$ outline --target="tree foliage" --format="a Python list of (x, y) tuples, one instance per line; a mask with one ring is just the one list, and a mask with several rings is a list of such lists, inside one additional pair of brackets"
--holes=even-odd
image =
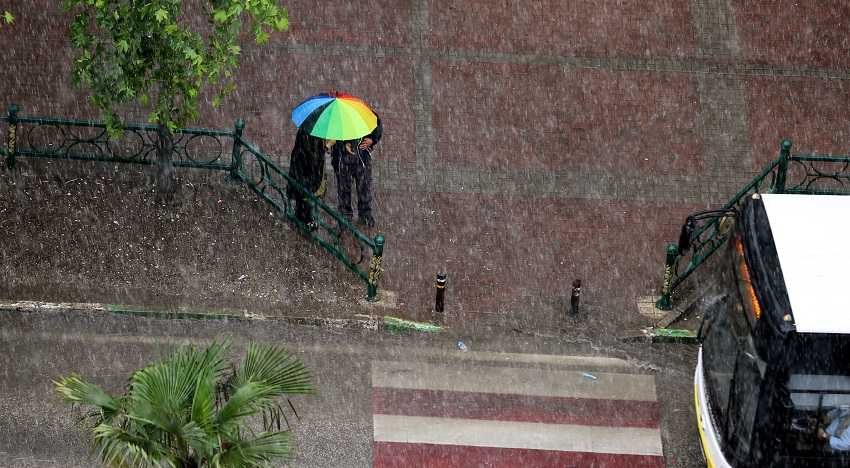
[(206, 84), (217, 88), (214, 105), (235, 88), (234, 75), (241, 49), (238, 42), (243, 23), (249, 23), (255, 42), (262, 44), (268, 40), (270, 32), (288, 30), (287, 10), (278, 5), (277, 0), (199, 0), (191, 2), (193, 6), (202, 5), (207, 23), (191, 28), (191, 21), (203, 13), (190, 8), (185, 12), (183, 0), (64, 0), (64, 8), (75, 15), (70, 28), (71, 41), (78, 52), (74, 60), (72, 72), (75, 83), (90, 88), (93, 103), (101, 110), (108, 125), (114, 130), (120, 123), (116, 110), (120, 105), (137, 102), (150, 109), (149, 121), (173, 130), (198, 118), (198, 98)]
[(8, 11), (3, 11), (3, 12), (0, 16), (0, 26), (1, 28), (3, 23), (7, 24), (12, 24), (14, 21), (14, 16)]
[(215, 343), (204, 349), (182, 348), (165, 360), (136, 371), (131, 377), (127, 394), (115, 396), (73, 374), (54, 382), (56, 391), (67, 401), (89, 407), (88, 416), (94, 424), (91, 430), (94, 446), (103, 462), (111, 467), (200, 467), (233, 468), (268, 466), (274, 459), (291, 457), (292, 451), (289, 430), (282, 430), (281, 419), (286, 420), (279, 398), (289, 395), (312, 393), (311, 375), (302, 362), (277, 346), (250, 345), (245, 357), (238, 366), (230, 366), (226, 359), (228, 344)]

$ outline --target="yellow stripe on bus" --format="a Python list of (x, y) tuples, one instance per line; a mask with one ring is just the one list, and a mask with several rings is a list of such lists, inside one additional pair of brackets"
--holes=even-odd
[(703, 454), (708, 468), (715, 468), (715, 465), (712, 459), (708, 448), (706, 436), (703, 429), (701, 409), (696, 382), (694, 385), (694, 393), (695, 409)]

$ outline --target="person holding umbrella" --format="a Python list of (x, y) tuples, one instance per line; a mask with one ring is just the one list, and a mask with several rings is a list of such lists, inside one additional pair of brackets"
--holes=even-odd
[(298, 220), (303, 223), (311, 230), (315, 230), (317, 226), (313, 218), (305, 190), (315, 194), (321, 197), (320, 189), (323, 185), (324, 175), (324, 156), (326, 148), (334, 144), (333, 140), (327, 141), (312, 136), (302, 129), (299, 129), (296, 135), (295, 143), (292, 150), (290, 159), (289, 174), (303, 189), (303, 191), (291, 183), (287, 188), (287, 196), (295, 201), (295, 215)]
[(351, 203), (352, 183), (356, 183), (358, 195), (358, 213), (360, 221), (367, 226), (373, 227), (375, 222), (371, 209), (371, 152), (382, 136), (382, 126), (376, 114), (364, 101), (347, 93), (331, 92), (313, 96), (305, 100), (292, 110), (292, 120), (304, 133), (329, 141), (336, 141), (331, 150), (332, 165), (336, 175), (338, 195), (338, 208), (341, 215), (350, 221), (353, 214)]
[(371, 209), (372, 196), (371, 191), (372, 180), (371, 161), (371, 153), (382, 136), (382, 125), (378, 116), (376, 128), (362, 139), (335, 142), (331, 153), (332, 161), (337, 183), (338, 207), (340, 213), (350, 221), (353, 215), (352, 202), (352, 183), (356, 183), (358, 216), (359, 222), (370, 228), (375, 226), (375, 221)]

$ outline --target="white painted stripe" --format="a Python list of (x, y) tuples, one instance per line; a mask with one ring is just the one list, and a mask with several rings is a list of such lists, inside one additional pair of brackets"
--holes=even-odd
[[(429, 349), (418, 352), (416, 356), (439, 358), (455, 362), (462, 361), (488, 361), (496, 363), (508, 363), (541, 364), (595, 368), (603, 367), (624, 369), (633, 368), (632, 364), (623, 359), (600, 356), (585, 356), (524, 353), (510, 353), (483, 351), (475, 351), (465, 352)], [(399, 348), (399, 356), (409, 352), (409, 348)]]
[(655, 378), (649, 375), (589, 372), (595, 379), (586, 376), (584, 372), (531, 368), (491, 367), (483, 366), (441, 366), (427, 363), (374, 361), (372, 365), (372, 382), (375, 387), (511, 394), (554, 397), (625, 400), (656, 401)]
[(496, 421), (384, 415), (375, 414), (373, 418), (374, 440), (378, 442), (391, 442), (527, 449), (662, 456), (662, 446), (659, 429), (605, 427)]

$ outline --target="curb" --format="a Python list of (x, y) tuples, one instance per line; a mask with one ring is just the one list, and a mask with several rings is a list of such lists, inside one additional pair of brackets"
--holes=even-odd
[(629, 343), (670, 343), (693, 344), (698, 344), (697, 334), (690, 330), (682, 329), (660, 328), (645, 328), (633, 334), (620, 337), (621, 341)]
[(175, 319), (233, 321), (271, 321), (284, 322), (291, 325), (309, 326), (332, 329), (370, 330), (374, 331), (436, 333), (443, 331), (444, 327), (428, 323), (411, 321), (387, 315), (383, 316), (374, 316), (358, 315), (354, 318), (305, 317), (279, 316), (267, 316), (248, 312), (224, 311), (202, 311), (179, 308), (175, 310), (123, 305), (92, 303), (57, 303), (37, 301), (22, 301), (0, 300), (0, 312), (44, 313), (57, 312), (81, 312), (143, 317), (158, 319)]
[(203, 311), (183, 309), (159, 309), (135, 306), (93, 303), (57, 303), (37, 301), (22, 301), (0, 300), (0, 312), (46, 313), (55, 312), (81, 312), (143, 317), (159, 319), (180, 319), (225, 321), (229, 320), (240, 321), (277, 321), (295, 325), (310, 326), (334, 329), (379, 330), (383, 322), (383, 317), (362, 316), (357, 318), (298, 317), (284, 316), (267, 316), (247, 312), (225, 311)]

